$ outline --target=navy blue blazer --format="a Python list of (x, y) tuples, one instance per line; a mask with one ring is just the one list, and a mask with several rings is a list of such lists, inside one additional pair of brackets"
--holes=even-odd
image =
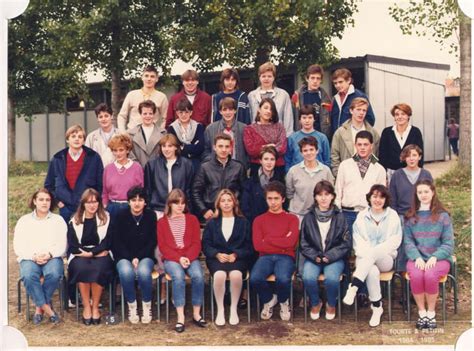
[(251, 236), (251, 231), (249, 222), (243, 217), (235, 217), (235, 219), (232, 233), (228, 241), (226, 241), (222, 232), (222, 217), (218, 217), (210, 220), (205, 227), (202, 240), (202, 250), (207, 258), (215, 258), (218, 253), (230, 254), (235, 253), (238, 260), (248, 260), (252, 258), (254, 253)]
[(85, 152), (84, 164), (76, 182), (74, 190), (70, 188), (65, 176), (66, 174), (66, 159), (68, 151), (68, 147), (56, 153), (50, 162), (47, 175), (43, 186), (48, 189), (53, 195), (56, 201), (60, 201), (64, 203), (66, 207), (73, 211), (77, 209), (82, 194), (88, 187), (97, 190), (101, 195), (102, 191), (103, 171), (103, 165), (100, 155), (93, 150), (83, 145), (83, 152)]

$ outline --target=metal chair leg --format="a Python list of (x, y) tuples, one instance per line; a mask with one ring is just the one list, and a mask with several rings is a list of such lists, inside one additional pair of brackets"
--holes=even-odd
[(340, 281), (338, 287), (338, 317), (339, 323), (342, 323), (342, 309), (341, 292), (341, 285), (342, 281)]
[(125, 322), (125, 300), (123, 286), (121, 285), (120, 284), (121, 288), (121, 312), (122, 322)]
[(75, 290), (75, 296), (76, 312), (76, 320), (79, 321), (79, 293), (77, 284), (76, 283)]
[(211, 274), (209, 277), (210, 295), (210, 299), (211, 317), (211, 321), (214, 322), (214, 299), (213, 282), (213, 278)]
[(307, 313), (308, 315), (307, 306), (308, 308), (307, 303), (307, 294), (305, 289), (303, 286), (303, 292), (304, 292), (303, 296), (304, 300), (303, 302), (304, 308), (304, 322), (307, 323)]
[(442, 311), (443, 321), (443, 325), (445, 325), (446, 321), (446, 283), (442, 283)]
[(169, 323), (169, 282), (166, 278), (166, 323)]
[(410, 282), (408, 281), (407, 280), (406, 285), (407, 307), (407, 321), (410, 322), (411, 313), (410, 298)]
[(388, 297), (389, 315), (389, 323), (392, 323), (392, 291), (391, 282), (390, 279), (387, 283), (388, 289)]
[(29, 323), (30, 320), (30, 301), (28, 292), (26, 292), (26, 318)]
[(251, 308), (250, 303), (251, 305), (250, 290), (250, 286), (249, 277), (247, 280), (247, 313), (248, 323), (251, 323)]
[(157, 317), (158, 321), (161, 321), (161, 285), (162, 275), (159, 275), (157, 279)]
[(21, 285), (22, 279), (20, 278), (17, 283), (17, 306), (18, 314), (22, 313), (21, 312)]
[(290, 289), (290, 302), (291, 318), (291, 322), (295, 321), (294, 320), (294, 312), (293, 295), (293, 281), (290, 281), (291, 286)]
[(357, 295), (354, 301), (354, 307), (355, 317), (355, 321), (358, 322), (358, 304)]

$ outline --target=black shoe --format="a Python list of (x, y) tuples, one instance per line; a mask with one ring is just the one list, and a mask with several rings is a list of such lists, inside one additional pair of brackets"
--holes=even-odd
[(92, 324), (92, 318), (88, 318), (82, 317), (82, 321), (84, 325), (89, 326)]
[(427, 316), (427, 322), (425, 328), (431, 330), (438, 328), (437, 327), (437, 323), (435, 317), (431, 318), (428, 318)]
[(357, 303), (359, 308), (364, 308), (369, 307), (370, 303), (369, 299), (367, 295), (363, 293), (361, 293), (357, 295)]
[(238, 308), (242, 310), (247, 308), (248, 303), (247, 299), (243, 298), (240, 298), (238, 304)]
[(202, 318), (199, 320), (195, 320), (193, 317), (193, 323), (197, 326), (201, 328), (203, 328), (207, 327), (207, 322)]
[(55, 324), (56, 324), (60, 323), (60, 319), (57, 313), (54, 313), (53, 315), (49, 317), (50, 323)]
[(42, 322), (43, 318), (43, 314), (39, 314), (35, 313), (32, 319), (33, 324), (36, 325), (40, 324)]
[(101, 317), (97, 318), (91, 318), (91, 321), (93, 325), (99, 325), (101, 321)]
[(185, 331), (185, 325), (182, 323), (178, 323), (180, 322), (176, 323), (175, 327), (175, 331), (179, 333), (181, 333)]
[(419, 330), (427, 328), (428, 317), (419, 317), (416, 322), (416, 328)]

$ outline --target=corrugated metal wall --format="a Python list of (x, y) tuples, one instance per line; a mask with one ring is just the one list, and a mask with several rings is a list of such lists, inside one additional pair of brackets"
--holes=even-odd
[(376, 116), (376, 129), (381, 132), (385, 127), (393, 125), (394, 121), (390, 113), (391, 107), (397, 103), (405, 102), (413, 108), (412, 123), (422, 131), (424, 139), (425, 161), (444, 160), (445, 154), (445, 89), (444, 84), (448, 71), (430, 68), (412, 67), (372, 62), (368, 62), (367, 78), (368, 82), (368, 94)]

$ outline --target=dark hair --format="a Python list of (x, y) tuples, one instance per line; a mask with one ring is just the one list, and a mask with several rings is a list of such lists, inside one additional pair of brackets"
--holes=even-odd
[(98, 209), (96, 214), (100, 221), (99, 226), (106, 225), (108, 217), (107, 213), (104, 208), (102, 202), (102, 198), (99, 192), (92, 188), (87, 188), (81, 196), (79, 205), (73, 217), (74, 223), (77, 225), (82, 224), (84, 221), (85, 204), (92, 196), (98, 203)]
[(218, 140), (226, 140), (232, 143), (232, 139), (230, 135), (225, 133), (218, 133), (214, 138), (214, 144), (212, 145), (216, 145)]
[(416, 223), (418, 219), (417, 211), (419, 210), (421, 203), (417, 195), (417, 187), (421, 185), (428, 185), (433, 193), (433, 197), (431, 201), (430, 207), (431, 215), (431, 220), (434, 222), (438, 220), (440, 213), (444, 212), (449, 213), (445, 208), (439, 199), (437, 195), (436, 189), (434, 184), (431, 180), (423, 179), (416, 182), (414, 187), (415, 189), (411, 208), (407, 212), (405, 215), (406, 220), (413, 218), (414, 222)]
[(306, 78), (309, 78), (310, 75), (315, 74), (320, 74), (322, 79), (323, 77), (323, 69), (320, 65), (316, 64), (313, 64), (308, 67), (306, 71)]
[(111, 115), (113, 114), (113, 112), (111, 108), (105, 103), (100, 103), (95, 107), (94, 111), (96, 115), (96, 118), (102, 112), (106, 112)]
[(156, 104), (151, 100), (146, 100), (142, 102), (138, 105), (138, 110), (140, 114), (142, 113), (142, 109), (145, 108), (151, 108), (154, 115), (156, 112)]
[(171, 215), (171, 204), (175, 203), (175, 204), (180, 202), (182, 201), (185, 205), (184, 213), (188, 213), (188, 207), (185, 193), (180, 189), (178, 188), (174, 188), (168, 195), (164, 211), (164, 215), (169, 216)]
[(282, 196), (282, 198), (285, 198), (286, 196), (286, 189), (285, 184), (279, 181), (270, 181), (265, 187), (264, 192), (265, 198), (269, 192), (276, 192)]
[(306, 136), (308, 137), (303, 137), (298, 143), (298, 144), (300, 151), (301, 152), (304, 146), (309, 145), (315, 147), (316, 150), (318, 150), (318, 144), (317, 139), (313, 136)]
[(331, 206), (333, 206), (336, 196), (335, 189), (331, 182), (327, 180), (321, 180), (316, 184), (314, 189), (313, 192), (313, 198), (314, 198), (319, 194), (325, 191), (326, 192), (332, 195), (333, 195), (333, 199), (331, 202)]
[(264, 154), (267, 153), (268, 153), (272, 154), (275, 158), (275, 160), (278, 159), (278, 152), (276, 148), (274, 146), (270, 145), (267, 145), (262, 147), (260, 153), (259, 152), (259, 157), (260, 161), (262, 159)]
[(156, 68), (152, 65), (148, 65), (144, 68), (143, 73), (148, 72), (154, 72), (158, 77), (158, 72)]
[(405, 163), (407, 156), (408, 158), (412, 150), (416, 151), (419, 155), (420, 156), (422, 156), (423, 153), (421, 148), (418, 145), (414, 144), (409, 144), (403, 148), (400, 154), (400, 161)]
[(304, 115), (308, 115), (310, 114), (314, 116), (312, 117), (316, 119), (316, 118), (314, 106), (309, 104), (306, 104), (302, 106), (298, 109), (299, 117), (297, 118), (301, 119), (301, 116)]
[(55, 200), (53, 195), (48, 189), (44, 188), (40, 188), (34, 192), (29, 201), (28, 206), (31, 210), (35, 210), (36, 208), (34, 201), (37, 197), (39, 193), (44, 193), (48, 195), (49, 195), (51, 201), (50, 208), (49, 210), (52, 211), (56, 208), (56, 205)]
[(178, 101), (175, 106), (175, 112), (178, 111), (191, 111), (193, 110), (193, 106), (189, 100), (185, 97), (184, 97), (179, 100)]
[(215, 216), (216, 218), (222, 216), (222, 212), (219, 206), (220, 201), (223, 195), (228, 195), (231, 197), (234, 204), (233, 211), (234, 216), (237, 217), (244, 217), (239, 206), (239, 202), (237, 197), (234, 192), (229, 189), (225, 188), (219, 191), (216, 197), (215, 204)]
[[(268, 98), (263, 98), (259, 104), (259, 110), (263, 105), (265, 103), (269, 103), (271, 107), (272, 114), (271, 123), (278, 123), (279, 121), (278, 113), (274, 101), (270, 98), (266, 97)], [(261, 121), (260, 120), (260, 114), (258, 110), (255, 120), (257, 122)]]
[(224, 80), (233, 77), (236, 81), (236, 89), (239, 89), (240, 82), (240, 78), (238, 72), (235, 68), (227, 68), (222, 71), (220, 79), (220, 88), (223, 92), (224, 88)]
[(235, 110), (237, 110), (237, 104), (236, 100), (231, 97), (225, 97), (219, 101), (219, 111), (223, 109), (224, 108), (229, 108)]
[(127, 201), (131, 201), (130, 200), (135, 198), (138, 197), (144, 199), (146, 203), (147, 201), (147, 192), (145, 188), (141, 186), (132, 186), (127, 192)]
[(391, 198), (390, 194), (386, 186), (385, 186), (381, 184), (374, 184), (366, 195), (366, 199), (370, 206), (370, 197), (376, 192), (378, 192), (381, 196), (381, 197), (385, 199), (385, 202), (383, 206), (384, 209), (390, 206)]
[(357, 141), (357, 139), (368, 139), (371, 144), (373, 144), (373, 137), (372, 133), (366, 130), (362, 130), (362, 131), (357, 132), (355, 139), (356, 143)]

